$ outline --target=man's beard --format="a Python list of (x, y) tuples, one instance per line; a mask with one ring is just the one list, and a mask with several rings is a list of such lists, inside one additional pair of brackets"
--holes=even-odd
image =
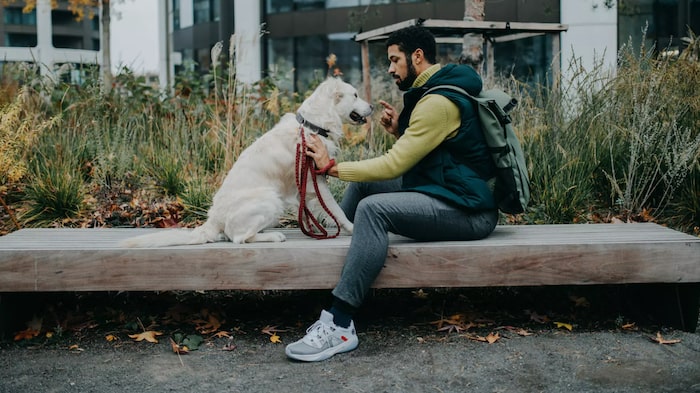
[(401, 91), (405, 91), (409, 90), (412, 86), (418, 75), (417, 74), (412, 61), (407, 62), (407, 75), (405, 79), (401, 80), (397, 80), (396, 84)]

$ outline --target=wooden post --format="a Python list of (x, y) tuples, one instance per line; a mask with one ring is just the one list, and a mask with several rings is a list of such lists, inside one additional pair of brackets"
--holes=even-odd
[[(372, 102), (371, 87), (371, 74), (370, 70), (369, 49), (369, 44), (368, 40), (361, 41), (361, 50), (362, 72), (363, 85), (364, 89), (365, 100), (370, 103)], [(368, 141), (371, 136), (373, 129), (373, 122), (369, 122), (369, 128), (367, 133), (367, 137)]]
[[(484, 59), (483, 48), (484, 37), (483, 34), (471, 33), (463, 35), (463, 45), (462, 54), (460, 58), (460, 63), (471, 65), (480, 75), (483, 71), (483, 63)], [(465, 0), (465, 8), (464, 21), (483, 21), (484, 19), (485, 0)]]
[(486, 51), (487, 71), (485, 77), (485, 85), (491, 87), (493, 86), (493, 82), (495, 78), (495, 71), (494, 66), (495, 68), (494, 53), (494, 45), (490, 40), (486, 40)]
[(561, 77), (561, 57), (560, 38), (561, 32), (551, 34), (552, 38), (552, 72), (553, 86), (556, 90), (559, 86), (559, 82)]

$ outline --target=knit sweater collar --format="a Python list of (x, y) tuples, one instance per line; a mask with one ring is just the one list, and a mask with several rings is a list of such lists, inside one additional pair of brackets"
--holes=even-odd
[(435, 74), (441, 69), (441, 65), (439, 63), (433, 65), (417, 76), (417, 77), (412, 86), (413, 88), (422, 86)]

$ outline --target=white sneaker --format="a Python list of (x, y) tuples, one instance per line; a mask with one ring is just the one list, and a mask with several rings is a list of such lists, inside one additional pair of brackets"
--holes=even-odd
[(358, 340), (353, 321), (348, 328), (343, 328), (335, 325), (332, 314), (323, 310), (318, 321), (308, 328), (305, 336), (301, 339), (287, 346), (285, 351), (287, 356), (293, 359), (310, 362), (325, 360), (338, 353), (347, 352), (355, 349), (358, 345)]

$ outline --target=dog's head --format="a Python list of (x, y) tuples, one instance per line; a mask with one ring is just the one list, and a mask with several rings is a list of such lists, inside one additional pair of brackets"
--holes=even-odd
[(354, 124), (363, 124), (367, 122), (367, 117), (371, 115), (373, 108), (369, 103), (359, 97), (356, 89), (351, 85), (335, 77), (330, 77), (320, 84), (309, 99), (304, 102), (300, 110), (307, 119), (312, 122), (316, 121), (322, 124), (331, 125), (325, 122), (331, 119), (321, 119), (316, 117), (324, 117), (331, 115), (345, 123)]
[(326, 82), (333, 86), (333, 97), (334, 109), (338, 115), (342, 118), (344, 122), (355, 124), (363, 124), (367, 122), (367, 117), (371, 115), (373, 108), (371, 104), (360, 98), (356, 89), (351, 85), (338, 78), (329, 78)]

